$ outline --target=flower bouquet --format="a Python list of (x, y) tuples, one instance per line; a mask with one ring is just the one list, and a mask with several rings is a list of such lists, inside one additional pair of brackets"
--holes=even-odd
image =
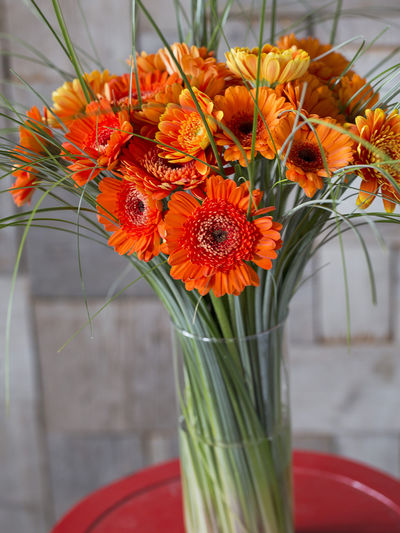
[[(276, 1), (271, 8), (269, 39), (264, 38), (265, 1), (259, 6), (260, 28), (255, 48), (226, 48), (225, 61), (214, 56), (233, 2), (229, 0), (221, 12), (216, 1), (192, 1), (188, 22), (189, 43), (185, 42), (181, 21), (187, 15), (179, 2), (175, 2), (180, 42), (168, 43), (141, 0), (133, 4), (149, 19), (163, 44), (156, 53), (136, 52), (134, 19), (132, 51), (125, 74), (113, 75), (108, 70), (83, 72), (57, 0), (52, 1), (60, 31), (52, 30), (71, 61), (76, 73), (53, 92), (52, 102), (22, 113), (4, 98), (8, 117), (19, 130), (18, 144), (3, 136), (0, 159), (4, 179), (12, 173), (15, 181), (9, 190), (17, 206), (34, 205), (2, 220), (2, 226), (25, 225), (15, 269), (16, 275), (23, 245), (32, 224), (58, 226), (62, 213), (77, 212), (77, 235), (106, 242), (147, 280), (169, 313), (173, 326), (177, 386), (182, 416), (179, 427), (186, 532), (194, 533), (293, 533), (290, 426), (284, 328), (291, 299), (301, 283), (305, 266), (321, 245), (348, 229), (358, 234), (368, 259), (368, 253), (358, 226), (399, 221), (394, 209), (400, 201), (400, 117), (393, 101), (397, 88), (385, 90), (385, 84), (398, 73), (396, 67), (373, 73), (368, 81), (360, 77), (334, 43), (341, 3), (332, 21), (331, 44), (276, 31)], [(382, 199), (384, 211), (364, 213), (377, 195)], [(50, 209), (42, 205), (48, 197), (57, 202), (52, 219)], [(349, 213), (340, 209), (343, 200), (355, 201)], [(76, 197), (75, 203), (63, 197), (64, 190)], [(40, 16), (49, 24), (37, 4), (31, 1)]]

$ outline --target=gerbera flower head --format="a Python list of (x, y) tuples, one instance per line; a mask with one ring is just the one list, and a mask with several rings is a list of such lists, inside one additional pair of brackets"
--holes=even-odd
[[(215, 136), (217, 144), (226, 147), (223, 158), (227, 161), (239, 161), (240, 165), (246, 166), (251, 157), (253, 118), (255, 109), (256, 89), (249, 90), (243, 86), (234, 86), (228, 88), (223, 96), (217, 96), (215, 100), (216, 108), (223, 112), (222, 122), (228, 130), (219, 131)], [(260, 154), (264, 157), (270, 159), (274, 158), (276, 153), (273, 142), (274, 131), (279, 125), (282, 112), (290, 107), (283, 97), (279, 97), (273, 89), (262, 87), (258, 91), (257, 107), (259, 114), (257, 121), (255, 147), (255, 154)], [(240, 146), (236, 145), (238, 140)]]
[(64, 151), (62, 155), (66, 159), (74, 162), (68, 167), (72, 172), (72, 177), (78, 185), (82, 185), (97, 176), (102, 169), (112, 170), (118, 163), (118, 157), (123, 146), (131, 137), (133, 128), (129, 120), (129, 115), (127, 111), (114, 112), (106, 98), (98, 102), (92, 102), (87, 106), (85, 117), (72, 122), (69, 133), (65, 136), (68, 142), (62, 144)]
[[(75, 119), (80, 118), (84, 115), (87, 105), (87, 101), (79, 79), (75, 79), (72, 81), (68, 81), (52, 93), (52, 99), (54, 104), (52, 108), (52, 113), (49, 113), (49, 122), (52, 127), (60, 127), (60, 122), (67, 126)], [(108, 69), (101, 72), (97, 70), (84, 74), (84, 78), (94, 97), (102, 96), (105, 85), (114, 77), (110, 75)]]
[[(355, 164), (366, 165), (379, 163), (381, 168), (400, 186), (400, 143), (400, 117), (397, 108), (388, 114), (383, 110), (379, 108), (373, 110), (366, 110), (365, 117), (359, 116), (355, 119), (355, 124), (350, 130), (361, 139), (357, 147), (354, 160)], [(380, 189), (385, 210), (390, 213), (394, 211), (396, 204), (400, 203), (400, 195), (396, 188), (378, 168), (370, 167), (364, 167), (357, 171), (362, 180), (357, 201), (358, 206), (364, 209), (371, 204)], [(369, 143), (373, 148), (363, 145), (363, 141)]]
[(34, 160), (31, 153), (25, 151), (21, 148), (17, 146), (13, 152), (16, 162), (14, 165), (14, 170), (13, 175), (16, 179), (13, 185), (9, 191), (12, 194), (14, 203), (19, 207), (30, 202), (39, 180), (39, 176), (34, 164)]
[(227, 68), (226, 64), (218, 62), (212, 56), (205, 59), (201, 58), (194, 58), (188, 56), (183, 59), (182, 69), (189, 81), (191, 86), (197, 88), (212, 98), (219, 94), (223, 94), (224, 90), (229, 86), (233, 84), (242, 84), (241, 79)]
[(304, 75), (308, 68), (310, 60), (308, 53), (295, 47), (282, 50), (269, 44), (265, 44), (260, 53), (258, 48), (235, 48), (226, 53), (227, 63), (228, 68), (233, 72), (248, 81), (255, 83), (257, 79), (257, 73), (258, 63), (260, 60), (259, 80), (261, 84), (272, 86), (290, 81)]
[(353, 155), (353, 142), (349, 135), (332, 128), (329, 124), (336, 125), (336, 121), (328, 118), (324, 120), (324, 124), (318, 124), (314, 125), (315, 133), (305, 122), (302, 128), (296, 130), (290, 143), (295, 118), (293, 114), (289, 114), (282, 122), (276, 134), (276, 142), (281, 151), (281, 157), (286, 163), (286, 178), (297, 183), (301, 186), (308, 197), (313, 197), (317, 190), (323, 188), (324, 183), (323, 178), (330, 177), (331, 173), (344, 167), (352, 161)]
[[(140, 75), (152, 72), (156, 70), (162, 71), (166, 70), (164, 63), (157, 53), (147, 54), (144, 50), (139, 54), (138, 52), (136, 55), (136, 62), (137, 70)], [(134, 68), (132, 55), (126, 60), (130, 68)]]
[(32, 152), (39, 154), (46, 152), (46, 146), (48, 146), (48, 142), (47, 137), (53, 137), (53, 133), (51, 131), (46, 125), (47, 123), (45, 119), (41, 114), (39, 110), (35, 105), (26, 113), (28, 118), (20, 128), (19, 127), (20, 139), (19, 145), (24, 148)]
[(120, 180), (115, 178), (105, 177), (99, 184), (100, 193), (97, 198), (98, 218), (108, 232), (113, 232), (107, 243), (121, 255), (130, 255), (136, 252), (138, 259), (148, 261), (159, 254), (163, 231), (162, 208), (161, 202), (155, 201), (147, 194), (139, 189), (133, 182), (124, 179)]
[[(281, 226), (265, 214), (271, 209), (256, 209), (261, 200), (262, 192), (255, 190), (250, 197), (248, 181), (238, 186), (231, 180), (212, 175), (207, 181), (205, 200), (201, 203), (186, 192), (180, 191), (174, 193), (169, 203), (169, 210), (165, 219), (166, 241), (171, 269), (171, 276), (184, 282), (187, 290), (197, 289), (202, 296), (212, 290), (217, 297), (227, 294), (240, 294), (247, 285), (257, 286), (259, 282), (257, 274), (253, 268), (246, 263), (250, 261), (264, 269), (270, 269), (272, 265), (271, 260), (276, 258), (276, 250), (281, 246), (280, 233)], [(246, 214), (251, 201), (251, 216), (256, 218), (248, 219)]]
[[(156, 143), (140, 139), (136, 139), (130, 143), (124, 151), (121, 157), (121, 164), (124, 169), (125, 174), (142, 188), (146, 189), (151, 195), (155, 199), (159, 200), (166, 197), (174, 190), (179, 187), (192, 190), (192, 194), (199, 195), (203, 193), (205, 179), (211, 170), (208, 166), (205, 174), (199, 172), (196, 167), (196, 161), (192, 159), (188, 161), (179, 163), (173, 163), (169, 160), (160, 156), (160, 148)], [(209, 160), (209, 164), (214, 162), (212, 151), (206, 150), (206, 156)]]
[[(337, 52), (329, 52), (333, 47), (329, 44), (321, 44), (317, 38), (310, 37), (299, 39), (292, 33), (280, 38), (277, 43), (278, 48), (282, 49), (286, 49), (294, 47), (303, 50), (308, 53), (311, 60), (308, 71), (323, 80), (327, 81), (334, 77), (340, 76), (348, 65), (348, 60), (341, 54)], [(319, 59), (317, 59), (324, 54), (327, 54)]]
[(183, 90), (183, 86), (179, 83), (174, 83), (165, 87), (164, 91), (156, 93), (153, 101), (143, 103), (141, 110), (133, 113), (135, 124), (137, 124), (140, 129), (140, 135), (150, 138), (154, 138), (158, 128), (158, 124), (161, 117), (165, 112), (168, 104), (175, 104), (179, 105), (179, 99), (180, 95)]
[[(104, 90), (105, 97), (116, 106), (128, 106), (131, 101), (131, 106), (137, 106), (139, 102), (139, 92), (135, 76), (127, 73), (114, 78), (105, 85)], [(170, 75), (165, 71), (156, 70), (142, 74), (138, 76), (141, 101), (144, 103), (154, 100), (156, 95), (165, 91), (166, 87), (177, 82), (178, 78), (176, 74)]]
[(47, 122), (35, 105), (27, 113), (28, 119), (19, 127), (20, 137), (19, 143), (14, 149), (13, 154), (16, 162), (13, 167), (13, 175), (16, 179), (10, 191), (17, 206), (21, 206), (30, 202), (39, 179), (39, 173), (35, 166), (39, 156), (42, 158), (50, 148), (50, 143), (49, 138), (53, 137), (51, 130), (46, 126)]
[(370, 84), (368, 84), (366, 80), (353, 72), (351, 72), (341, 78), (338, 86), (337, 95), (344, 114), (349, 122), (353, 122), (356, 116), (363, 114), (365, 108), (371, 108), (379, 100), (379, 94), (375, 92)]
[(14, 203), (19, 207), (27, 203), (29, 204), (34, 193), (38, 182), (38, 177), (33, 167), (28, 166), (24, 166), (16, 170), (13, 174), (16, 178), (16, 179), (10, 191), (13, 197)]
[(303, 76), (296, 80), (280, 85), (275, 89), (278, 94), (284, 96), (291, 105), (294, 110), (301, 109), (302, 113), (308, 115), (317, 115), (323, 118), (330, 117), (342, 122), (344, 121), (344, 117), (340, 114), (339, 105), (334, 94), (329, 88), (326, 83), (321, 82), (319, 78), (311, 74), (307, 73)]
[[(156, 139), (165, 146), (161, 147), (160, 155), (173, 163), (181, 163), (190, 161), (194, 157), (198, 158), (195, 164), (198, 171), (203, 174), (207, 174), (206, 156), (205, 152), (210, 144), (210, 140), (203, 117), (198, 111), (194, 101), (188, 89), (184, 89), (179, 96), (179, 105), (169, 104), (160, 119)], [(194, 94), (212, 135), (217, 131), (217, 123), (222, 117), (222, 111), (214, 111), (214, 105), (211, 99), (196, 88), (192, 88)]]
[(176, 73), (180, 75), (180, 73), (177, 62), (184, 71), (185, 62), (188, 58), (193, 59), (205, 59), (213, 57), (213, 52), (208, 51), (206, 47), (198, 47), (194, 45), (190, 47), (185, 43), (173, 43), (170, 47), (172, 52), (172, 56), (167, 48), (162, 48), (157, 51), (157, 60), (161, 60), (169, 74)]
[(224, 63), (217, 62), (213, 55), (214, 54), (204, 47), (199, 48), (193, 45), (189, 48), (186, 43), (174, 43), (171, 47), (172, 54), (165, 48), (159, 50), (157, 54), (167, 70), (171, 74), (182, 76), (181, 69), (188, 79), (191, 86), (195, 87), (212, 98), (218, 94), (222, 94), (226, 87), (234, 83), (240, 83), (240, 79), (230, 71)]

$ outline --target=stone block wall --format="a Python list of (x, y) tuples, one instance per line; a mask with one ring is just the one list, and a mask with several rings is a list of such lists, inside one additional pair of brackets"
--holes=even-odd
[[(0, 402), (0, 530), (9, 533), (44, 533), (75, 502), (98, 487), (153, 462), (177, 456), (176, 413), (168, 317), (145, 283), (137, 283), (122, 297), (108, 306), (93, 323), (93, 331), (86, 327), (60, 354), (58, 350), (87, 319), (78, 270), (76, 237), (48, 231), (31, 230), (25, 255), (23, 273), (16, 287), (10, 354), (11, 409), (7, 415), (3, 398)], [(385, 246), (366, 228), (364, 232), (376, 278), (377, 305), (371, 303), (369, 275), (361, 245), (352, 231), (343, 236), (351, 309), (351, 348), (347, 343), (346, 303), (341, 253), (337, 241), (332, 241), (317, 254), (307, 269), (310, 276), (293, 300), (288, 328), (294, 435), (295, 446), (337, 453), (364, 461), (400, 477), (400, 236), (398, 228), (382, 226)], [(85, 0), (84, 6), (100, 58), (111, 71), (123, 72), (125, 59), (130, 53), (130, 1)], [(137, 275), (127, 270), (123, 258), (91, 242), (81, 247), (83, 273), (91, 313), (100, 308), (115, 279), (120, 275), (127, 284)], [(49, 56), (60, 69), (71, 70), (53, 37), (21, 1), (0, 0), (0, 29), (29, 42)], [(349, 58), (360, 45), (364, 35), (370, 40), (385, 28), (386, 7), (376, 8), (373, 1), (343, 1), (344, 17), (339, 27), (340, 40), (354, 39), (345, 49)], [(19, 231), (0, 231), (0, 337), (3, 350), (8, 297)], [(358, 70), (362, 75), (399, 45), (400, 10), (395, 0), (384, 4), (397, 10), (389, 16), (392, 26), (372, 49), (360, 58)], [(51, 70), (11, 55), (11, 67), (48, 100), (53, 89), (61, 84), (61, 78)], [(60, 2), (73, 38), (84, 46), (90, 45), (76, 0)], [(170, 41), (176, 40), (172, 1), (152, 0), (148, 5)], [(15, 85), (6, 60), (1, 63), (5, 89), (27, 107), (37, 102), (30, 92)], [(144, 16), (139, 17), (138, 48), (152, 52), (161, 45)], [(282, 30), (303, 17), (303, 7), (292, 0), (281, 4), (278, 25)], [(243, 14), (234, 10), (224, 27), (231, 45), (243, 45)], [(319, 27), (309, 18), (304, 20), (304, 31), (311, 31), (326, 42), (331, 22)], [(0, 195), (1, 215), (14, 209), (7, 195)], [(3, 40), (2, 47), (22, 54), (20, 42)], [(51, 0), (41, 0), (40, 7), (49, 14)], [(2, 383), (6, 370), (3, 357), (0, 364)], [(252, 29), (258, 29), (258, 15), (254, 12)], [(355, 9), (362, 7), (365, 17), (355, 16)], [(399, 61), (397, 53), (388, 64)]]

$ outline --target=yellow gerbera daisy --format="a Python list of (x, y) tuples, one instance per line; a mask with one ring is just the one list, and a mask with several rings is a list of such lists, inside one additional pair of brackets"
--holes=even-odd
[(277, 45), (280, 49), (297, 48), (307, 52), (311, 60), (309, 67), (309, 72), (317, 76), (322, 80), (327, 81), (334, 77), (340, 76), (347, 67), (349, 62), (343, 55), (337, 52), (329, 52), (333, 47), (329, 44), (321, 44), (317, 38), (310, 37), (298, 39), (293, 33), (282, 37), (278, 40)]
[[(366, 165), (380, 163), (380, 167), (400, 186), (400, 130), (400, 117), (397, 108), (389, 114), (379, 108), (374, 110), (366, 110), (365, 117), (358, 116), (352, 129), (353, 133), (374, 147), (376, 151), (361, 142), (357, 146), (354, 164)], [(366, 167), (358, 169), (358, 174), (362, 177), (362, 181), (357, 203), (363, 209), (369, 206), (375, 198), (380, 189), (385, 210), (390, 213), (394, 211), (396, 204), (400, 203), (400, 194), (393, 184), (378, 168), (370, 167)], [(386, 157), (388, 164), (382, 164)]]
[(259, 54), (259, 48), (235, 48), (226, 53), (227, 63), (228, 68), (233, 72), (241, 76), (246, 80), (254, 83), (257, 78), (258, 63), (260, 60), (259, 77), (260, 83), (270, 86), (274, 86), (278, 84), (287, 82), (298, 78), (304, 75), (308, 68), (310, 60), (308, 53), (295, 47), (283, 50), (266, 43)]
[[(85, 95), (80, 82), (77, 78), (72, 81), (67, 81), (60, 87), (52, 93), (52, 99), (54, 104), (52, 108), (53, 113), (49, 113), (49, 124), (54, 127), (59, 127), (62, 121), (67, 127), (71, 122), (77, 118), (81, 118), (85, 113), (87, 102)], [(115, 77), (109, 74), (108, 69), (101, 72), (96, 70), (92, 72), (84, 74), (84, 78), (95, 97), (103, 94), (103, 90), (106, 84)]]

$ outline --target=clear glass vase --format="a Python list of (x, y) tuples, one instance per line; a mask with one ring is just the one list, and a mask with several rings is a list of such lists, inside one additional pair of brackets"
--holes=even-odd
[(202, 337), (174, 328), (174, 348), (177, 373), (178, 391), (182, 415), (180, 427), (180, 448), (185, 527), (187, 533), (293, 533), (291, 442), (288, 385), (282, 327), (278, 326), (264, 333), (236, 339), (218, 339)]

